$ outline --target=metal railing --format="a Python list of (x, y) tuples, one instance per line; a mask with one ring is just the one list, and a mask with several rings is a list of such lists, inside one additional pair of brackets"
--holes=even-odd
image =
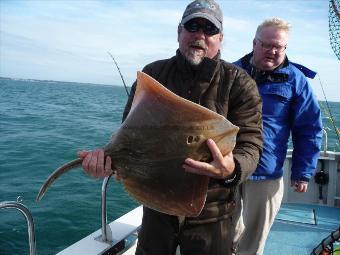
[(35, 229), (33, 219), (33, 218), (28, 208), (20, 202), (18, 197), (17, 201), (6, 201), (0, 202), (0, 209), (14, 208), (15, 209), (19, 210), (24, 216), (26, 218), (28, 229), (29, 245), (30, 255), (36, 255), (36, 248)]
[(324, 153), (326, 154), (328, 146), (328, 136), (327, 129), (329, 130), (329, 128), (324, 128), (323, 129), (324, 137), (323, 141), (324, 145)]
[(109, 176), (104, 178), (102, 186), (102, 204), (102, 208), (101, 212), (102, 216), (102, 226), (101, 230), (102, 234), (102, 241), (109, 243), (111, 243), (112, 239), (112, 233), (110, 228), (107, 223), (107, 206), (106, 197), (108, 181), (109, 181), (112, 175)]

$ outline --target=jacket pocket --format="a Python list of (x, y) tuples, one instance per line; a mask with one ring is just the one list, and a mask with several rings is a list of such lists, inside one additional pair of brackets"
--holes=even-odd
[(259, 90), (262, 97), (263, 103), (263, 111), (262, 109), (263, 115), (265, 115), (274, 117), (277, 116), (285, 116), (289, 111), (289, 105), (292, 99), (293, 94), (291, 86), (288, 84), (271, 84), (269, 85), (264, 85), (259, 87)]

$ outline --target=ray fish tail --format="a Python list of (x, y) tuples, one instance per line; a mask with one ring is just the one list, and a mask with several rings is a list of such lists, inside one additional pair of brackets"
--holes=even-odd
[(82, 158), (78, 158), (76, 159), (71, 161), (65, 164), (54, 171), (48, 178), (44, 183), (40, 189), (36, 199), (37, 202), (41, 200), (44, 195), (49, 187), (54, 183), (56, 179), (58, 179), (60, 176), (69, 171), (80, 166), (83, 160)]

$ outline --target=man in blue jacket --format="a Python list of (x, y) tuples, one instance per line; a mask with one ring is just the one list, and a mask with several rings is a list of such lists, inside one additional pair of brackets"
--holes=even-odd
[(234, 217), (235, 229), (234, 243), (236, 249), (235, 254), (246, 255), (244, 254), (255, 255), (263, 253), (265, 242), (275, 217), (279, 210), (283, 195), (283, 164), (285, 159), (290, 133), (292, 138), (293, 148), (291, 175), (291, 186), (298, 192), (307, 192), (308, 182), (315, 170), (322, 140), (322, 129), (320, 109), (317, 101), (313, 95), (311, 88), (305, 76), (309, 76), (311, 71), (289, 61), (285, 53), (287, 45), (290, 24), (276, 17), (265, 21), (258, 26), (253, 43), (253, 51), (239, 60), (235, 64), (246, 70), (257, 83), (263, 102), (263, 131), (264, 145), (263, 152), (256, 170), (250, 178), (239, 187), (238, 209)]

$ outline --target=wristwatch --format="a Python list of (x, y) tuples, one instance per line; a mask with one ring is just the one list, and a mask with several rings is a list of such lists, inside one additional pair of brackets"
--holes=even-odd
[(235, 169), (233, 175), (225, 179), (221, 179), (219, 183), (226, 187), (233, 186), (240, 180), (241, 174), (240, 166), (237, 160), (236, 161), (234, 157), (235, 167)]

